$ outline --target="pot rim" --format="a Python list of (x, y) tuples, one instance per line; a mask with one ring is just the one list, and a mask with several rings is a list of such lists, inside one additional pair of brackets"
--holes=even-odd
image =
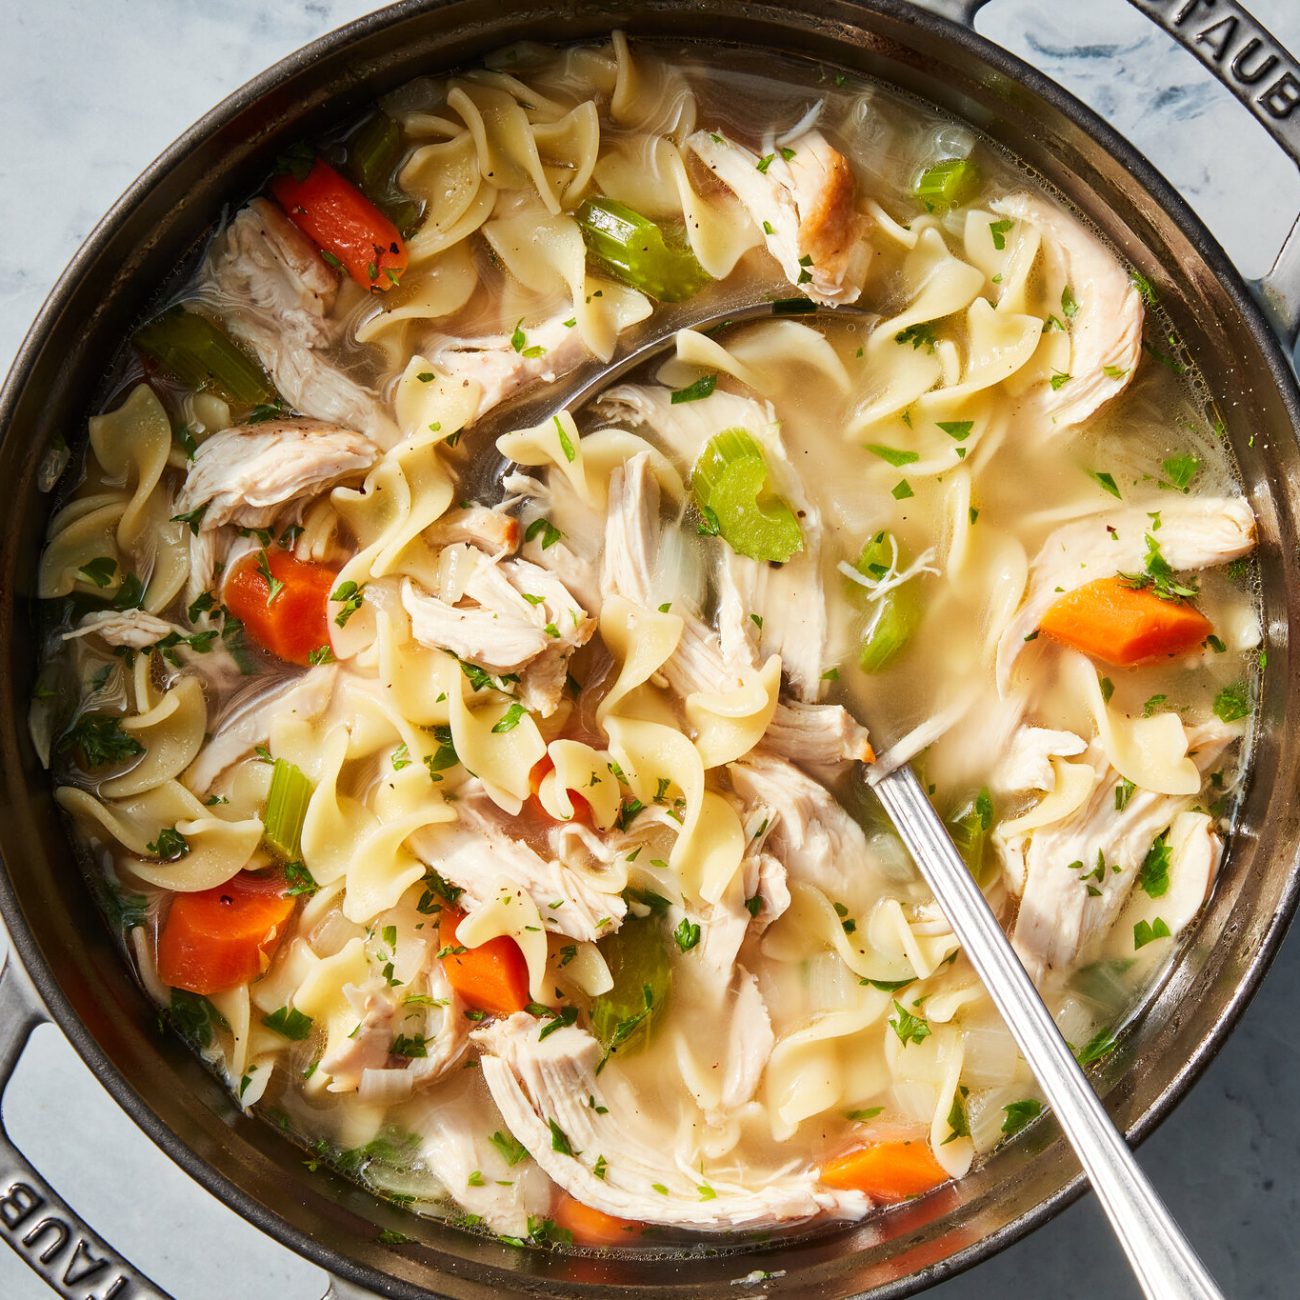
[[(1300, 429), (1300, 386), (1277, 336), (1244, 279), (1217, 240), (1180, 194), (1139, 150), (1071, 92), (970, 26), (922, 7), (925, 0), (847, 0), (860, 9), (906, 23), (947, 42), (1048, 103), (1107, 152), (1158, 203), (1203, 260), (1244, 320), (1295, 431)], [(197, 1183), (266, 1234), (340, 1279), (401, 1300), (419, 1300), (432, 1294), (423, 1287), (361, 1263), (299, 1229), (245, 1191), (165, 1125), (103, 1049), (73, 1007), (29, 927), (7, 868), (0, 860), (0, 911), (12, 948), (58, 1026), (107, 1091), (140, 1129)], [(20, 344), (0, 391), (0, 429), (6, 427), (49, 333), (101, 249), (163, 176), (235, 117), (320, 58), (417, 15), (447, 7), (456, 0), (399, 0), (315, 38), (251, 78), (207, 111), (144, 168), (90, 231), (54, 284)], [(1169, 1114), (1215, 1058), (1276, 957), (1300, 901), (1300, 870), (1293, 866), (1258, 948), (1209, 1029), (1160, 1094), (1125, 1132), (1131, 1145), (1143, 1141)], [(1066, 1184), (1027, 1211), (974, 1242), (904, 1278), (885, 1283), (872, 1293), (879, 1300), (900, 1300), (978, 1264), (1043, 1225), (1079, 1198), (1088, 1185), (1081, 1169)]]

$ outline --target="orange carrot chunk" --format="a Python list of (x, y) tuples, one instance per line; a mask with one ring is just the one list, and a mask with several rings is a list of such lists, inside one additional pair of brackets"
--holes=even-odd
[(844, 1190), (859, 1190), (878, 1201), (899, 1201), (926, 1192), (948, 1180), (950, 1176), (936, 1160), (927, 1142), (894, 1140), (850, 1151), (830, 1161), (821, 1168), (820, 1179), (826, 1186)]
[[(562, 824), (547, 811), (539, 798), (541, 785), (545, 777), (554, 770), (554, 763), (549, 755), (543, 755), (530, 771), (530, 785), (531, 795), (527, 805), (533, 815), (551, 823)], [(571, 789), (567, 792), (574, 811), (571, 821), (580, 822), (588, 826), (593, 825), (591, 806), (583, 796)]]
[(644, 1227), (642, 1223), (616, 1217), (584, 1204), (567, 1193), (562, 1192), (552, 1210), (552, 1218), (557, 1226), (572, 1233), (575, 1244), (596, 1247), (629, 1244)]
[(285, 924), (294, 911), (295, 899), (283, 895), (284, 883), (279, 879), (262, 879), (241, 872), (225, 884), (209, 890), (175, 894), (157, 942), (158, 975), (166, 986), (206, 995), (236, 987), (261, 974), (284, 933)]
[[(227, 608), (244, 623), (247, 633), (258, 644), (286, 662), (305, 665), (330, 646), (327, 602), (337, 579), (337, 572), (324, 566), (300, 561), (278, 546), (245, 555), (233, 565), (225, 580), (222, 598)], [(263, 569), (263, 556), (272, 579), (278, 584), (274, 593)]]
[(474, 948), (462, 951), (456, 934), (465, 914), (445, 905), (441, 912), (439, 935), (441, 951), (445, 951), (444, 970), (453, 989), (471, 1008), (504, 1016), (523, 1010), (530, 1000), (527, 966), (518, 945), (507, 936), (496, 937)]
[(1106, 663), (1122, 667), (1140, 664), (1154, 659), (1186, 652), (1198, 646), (1213, 631), (1211, 622), (1191, 604), (1181, 600), (1162, 599), (1150, 589), (1133, 587), (1117, 576), (1096, 580), (1064, 595), (1048, 609), (1039, 626), (1042, 633)]
[(386, 291), (397, 284), (409, 261), (406, 247), (398, 228), (364, 194), (325, 162), (317, 159), (303, 180), (286, 173), (273, 178), (270, 191), (292, 221), (327, 255), (326, 260), (342, 267), (362, 287)]

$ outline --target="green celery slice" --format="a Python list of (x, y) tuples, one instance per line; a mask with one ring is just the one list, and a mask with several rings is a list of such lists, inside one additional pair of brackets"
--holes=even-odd
[(616, 200), (601, 197), (586, 200), (577, 211), (576, 216), (589, 252), (608, 269), (631, 285), (662, 301), (676, 302), (691, 296), (712, 279), (696, 259), (682, 236), (675, 231), (667, 230)]
[(749, 432), (741, 427), (722, 431), (707, 442), (692, 470), (691, 488), (701, 509), (712, 512), (718, 523), (718, 533), (737, 553), (765, 562), (786, 562), (803, 546), (802, 532), (796, 515), (784, 498), (773, 496), (764, 500), (761, 496), (770, 474), (762, 449)]
[(139, 350), (154, 361), (173, 379), (191, 390), (211, 389), (228, 400), (251, 406), (274, 403), (280, 397), (257, 362), (245, 352), (218, 326), (206, 317), (176, 305), (144, 325), (135, 333), (134, 342)]
[(421, 209), (420, 204), (400, 188), (395, 176), (403, 151), (400, 127), (393, 119), (381, 111), (372, 115), (347, 139), (346, 170), (366, 196), (406, 235), (418, 222)]
[[(882, 671), (905, 649), (920, 620), (923, 611), (916, 582), (913, 580), (887, 593), (877, 601), (872, 602), (873, 612), (863, 634), (859, 649), (859, 666), (866, 672), (872, 674)], [(883, 530), (867, 542), (854, 567), (865, 576), (878, 579), (888, 567), (893, 555), (889, 532)], [(910, 559), (900, 543), (898, 555), (899, 566), (904, 568)]]
[(914, 185), (914, 194), (931, 210), (945, 209), (966, 204), (979, 192), (983, 182), (978, 165), (967, 159), (948, 159), (932, 165), (924, 170)]
[(990, 857), (988, 852), (989, 838), (993, 823), (993, 809), (990, 791), (984, 789), (960, 808), (947, 822), (952, 839), (972, 876), (978, 884), (983, 885), (987, 876)]
[(610, 990), (596, 998), (591, 1008), (591, 1030), (607, 1055), (638, 1050), (647, 1044), (653, 1021), (663, 1014), (670, 993), (671, 971), (661, 923), (654, 914), (641, 918), (629, 914), (618, 931), (600, 942), (599, 947), (609, 967), (614, 983)]
[(286, 861), (295, 861), (301, 858), (301, 835), (310, 798), (313, 792), (312, 783), (297, 766), (282, 759), (275, 759), (264, 821), (264, 840), (271, 849)]

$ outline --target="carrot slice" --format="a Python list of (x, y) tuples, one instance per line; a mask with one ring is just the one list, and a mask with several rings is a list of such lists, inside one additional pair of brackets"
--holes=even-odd
[[(555, 824), (567, 824), (552, 816), (543, 805), (539, 797), (540, 788), (545, 776), (554, 770), (554, 761), (547, 755), (543, 755), (530, 771), (530, 783), (531, 795), (527, 805), (536, 817)], [(567, 792), (575, 814), (569, 821), (582, 823), (588, 826), (593, 825), (592, 814), (590, 803), (581, 795), (571, 789)]]
[(398, 228), (364, 194), (325, 162), (318, 158), (303, 180), (285, 173), (272, 180), (270, 190), (291, 220), (332, 260), (343, 267), (360, 286), (385, 291), (397, 284), (409, 261), (406, 247)]
[(225, 884), (209, 890), (175, 894), (158, 940), (156, 955), (160, 980), (167, 986), (205, 995), (231, 989), (261, 974), (284, 933), (285, 924), (294, 911), (295, 899), (283, 895), (284, 882), (278, 878), (264, 879), (241, 873)]
[(445, 972), (453, 989), (471, 1008), (504, 1016), (523, 1010), (529, 1002), (529, 984), (527, 967), (518, 945), (506, 935), (494, 938), (474, 948), (459, 952), (458, 929), (465, 916), (458, 910), (444, 905), (438, 925), (441, 949), (451, 949), (443, 959)]
[(552, 1210), (552, 1218), (557, 1226), (572, 1233), (575, 1244), (595, 1247), (628, 1244), (631, 1236), (643, 1230), (643, 1223), (613, 1216), (583, 1203), (567, 1193), (562, 1192)]
[(1114, 666), (1129, 666), (1194, 649), (1212, 632), (1212, 623), (1192, 605), (1181, 600), (1162, 599), (1149, 589), (1133, 587), (1117, 576), (1096, 580), (1062, 596), (1046, 613), (1039, 624), (1041, 633)]
[[(234, 563), (225, 580), (222, 598), (227, 608), (244, 623), (247, 633), (264, 648), (284, 661), (304, 665), (330, 644), (327, 601), (337, 579), (337, 572), (324, 566), (300, 561), (278, 546), (250, 553)], [(261, 556), (266, 556), (266, 567), (275, 581), (283, 584), (274, 594), (261, 568)]]
[(893, 1140), (850, 1151), (823, 1165), (819, 1178), (826, 1186), (846, 1190), (858, 1190), (877, 1200), (897, 1201), (921, 1194), (947, 1181), (950, 1176), (935, 1159), (928, 1143), (922, 1140), (909, 1141)]

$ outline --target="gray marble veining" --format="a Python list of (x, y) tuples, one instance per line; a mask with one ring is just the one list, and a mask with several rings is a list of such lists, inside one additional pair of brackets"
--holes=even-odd
[[(0, 369), (7, 366), (39, 304), (81, 239), (136, 173), (194, 119), (240, 83), (306, 41), (375, 7), (360, 0), (326, 0), (271, 6), (256, 0), (222, 0), (202, 7), (177, 0), (3, 0), (0, 12)], [(980, 15), (977, 28), (1065, 85), (1139, 145), (1190, 200), (1246, 275), (1263, 273), (1300, 207), (1300, 177), (1247, 115), (1198, 65), (1122, 0), (997, 0)], [(1142, 1162), (1233, 1300), (1300, 1295), (1296, 1225), (1300, 1220), (1300, 1054), (1294, 1025), (1300, 994), (1300, 940), (1290, 942), (1227, 1047), (1172, 1118), (1141, 1150)], [(5, 1121), (45, 1172), (117, 1246), (184, 1300), (314, 1300), (325, 1288), (321, 1273), (235, 1218), (170, 1164), (110, 1101), (56, 1030), (38, 1033), (5, 1106)], [(1136, 1294), (1095, 1205), (1087, 1198), (1024, 1242), (930, 1293), (942, 1300), (970, 1300), (993, 1295), (1078, 1300)], [(1252, 0), (1250, 8), (1294, 50), (1300, 47), (1300, 5), (1294, 0)], [(48, 1294), (8, 1251), (0, 1251), (0, 1297), (37, 1300)]]

